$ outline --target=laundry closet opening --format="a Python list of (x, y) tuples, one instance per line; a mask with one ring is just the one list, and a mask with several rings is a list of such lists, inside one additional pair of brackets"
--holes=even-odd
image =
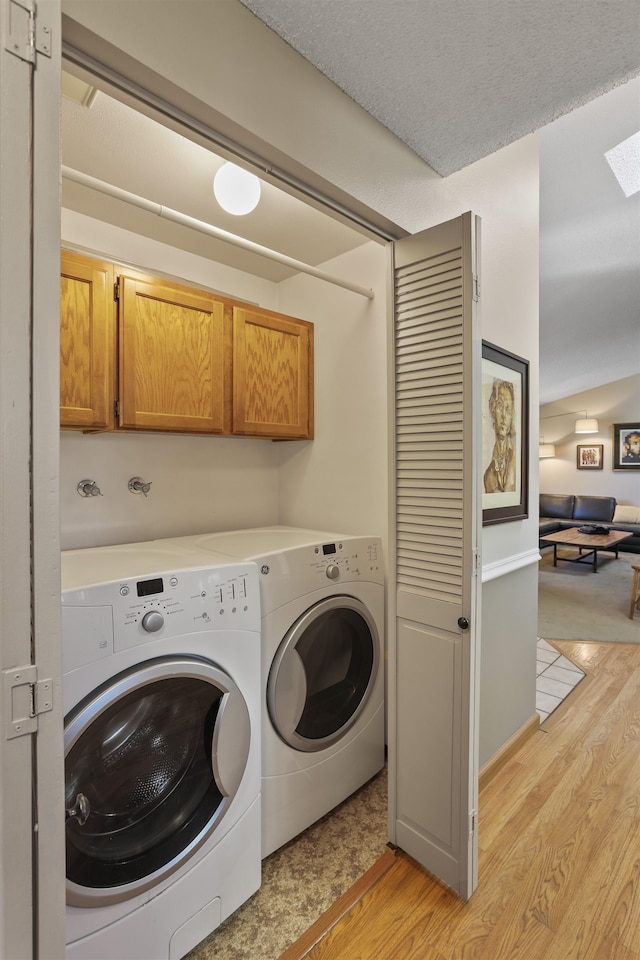
[[(293, 317), (313, 325), (314, 342), (313, 372), (314, 440), (282, 444), (260, 443), (221, 429), (216, 437), (189, 436), (139, 427), (135, 436), (118, 429), (92, 434), (63, 430), (61, 495), (63, 549), (278, 523), (387, 537), (387, 383), (389, 240), (405, 232), (373, 214), (369, 223), (356, 200), (353, 210), (300, 181), (236, 143), (66, 43), (63, 47), (62, 166), (80, 177), (62, 176), (62, 248), (112, 264), (114, 272), (134, 271)], [(213, 195), (213, 177), (229, 158), (258, 174), (262, 198), (254, 211), (241, 217), (224, 212)], [(356, 289), (347, 289), (185, 225), (188, 219), (206, 223), (307, 264)], [(153, 205), (184, 214), (185, 223), (167, 219), (117, 196), (117, 190), (149, 201)], [(84, 500), (77, 496), (77, 483), (87, 477), (93, 479), (103, 496)], [(126, 486), (133, 476), (152, 483), (147, 496), (132, 497)], [(111, 195), (91, 187), (91, 179), (117, 188)]]
[[(227, 159), (240, 159), (229, 149), (213, 150), (212, 133), (166, 118), (170, 108), (152, 107), (121, 91), (125, 80), (106, 82), (85, 72), (82, 80), (64, 74), (62, 110), (62, 248), (72, 256), (92, 258), (111, 269), (123, 300), (133, 275), (142, 316), (158, 287), (137, 279), (139, 273), (165, 284), (166, 323), (178, 323), (184, 306), (170, 303), (174, 284), (191, 290), (197, 310), (210, 309), (198, 292), (242, 304), (246, 315), (254, 308), (297, 319), (313, 328), (313, 438), (274, 443), (266, 439), (154, 429), (113, 427), (92, 433), (73, 428), (61, 431), (61, 541), (66, 560), (112, 547), (124, 560), (118, 576), (128, 577), (128, 557), (144, 554), (147, 565), (158, 548), (144, 544), (165, 540), (164, 558), (180, 550), (172, 539), (266, 529), (343, 531), (349, 540), (318, 534), (311, 545), (303, 534), (295, 554), (276, 552), (258, 565), (270, 567), (274, 610), (264, 611), (262, 653), (253, 651), (261, 673), (260, 706), (267, 770), (262, 786), (262, 855), (263, 859), (342, 802), (383, 767), (385, 666), (384, 570), (387, 529), (387, 386), (389, 239), (290, 185), (277, 184), (275, 175), (252, 165), (261, 181), (261, 198), (254, 212), (236, 217), (220, 208), (213, 193), (213, 176)], [(82, 846), (85, 827), (71, 821), (72, 887), (84, 887), (88, 854), (92, 864), (102, 853), (102, 835), (87, 853)], [(307, 271), (192, 226), (188, 220), (204, 222), (313, 267)], [(208, 928), (189, 933), (191, 943), (209, 934), (225, 914), (225, 895), (239, 903), (250, 891), (235, 891), (231, 878), (222, 885), (222, 905), (207, 918)], [(171, 608), (172, 590), (164, 577), (161, 594), (142, 598), (152, 615)], [(70, 902), (74, 938), (87, 936), (86, 908)], [(78, 496), (78, 483), (91, 478), (102, 496)], [(109, 862), (95, 882), (108, 902)], [(129, 801), (118, 800), (135, 846), (137, 821), (129, 827)], [(134, 854), (130, 887), (135, 892), (142, 854)], [(191, 870), (170, 848), (166, 857), (171, 868)], [(175, 356), (167, 369), (178, 378), (179, 335), (174, 336)], [(195, 816), (186, 818), (198, 840), (205, 828)], [(139, 478), (147, 492), (132, 495), (130, 479)], [(126, 386), (122, 355), (113, 376)], [(137, 343), (138, 360), (158, 344)], [(156, 207), (180, 212), (184, 217), (160, 217)], [(97, 937), (101, 911), (117, 907), (94, 907)], [(284, 576), (281, 565), (290, 562), (296, 578)], [(69, 768), (74, 775), (82, 761), (70, 756)], [(153, 585), (158, 573), (149, 567), (144, 576)], [(329, 643), (331, 666), (319, 654)], [(133, 926), (136, 913), (118, 908)], [(74, 783), (69, 806), (83, 790)], [(202, 820), (210, 815), (204, 791)], [(299, 683), (302, 671), (311, 688)]]

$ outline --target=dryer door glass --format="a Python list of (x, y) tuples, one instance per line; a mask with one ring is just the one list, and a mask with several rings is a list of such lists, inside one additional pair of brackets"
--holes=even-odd
[(379, 641), (373, 620), (364, 604), (352, 597), (333, 596), (312, 607), (292, 626), (283, 640), (272, 663), (267, 689), (267, 706), (273, 726), (284, 741), (299, 750), (308, 751), (320, 750), (338, 741), (354, 723), (363, 708), (374, 685), (379, 662)]
[(245, 702), (232, 680), (207, 661), (184, 657), (150, 661), (118, 677), (86, 699), (65, 721), (67, 902), (80, 906), (125, 899), (155, 884), (191, 856), (222, 819), (241, 780), (249, 750), (249, 717)]

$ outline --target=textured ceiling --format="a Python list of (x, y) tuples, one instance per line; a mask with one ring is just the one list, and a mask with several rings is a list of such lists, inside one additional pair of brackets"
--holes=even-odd
[(640, 6), (637, 0), (313, 0), (240, 0), (243, 4), (442, 175), (447, 175), (544, 126), (551, 121), (637, 75), (640, 65)]

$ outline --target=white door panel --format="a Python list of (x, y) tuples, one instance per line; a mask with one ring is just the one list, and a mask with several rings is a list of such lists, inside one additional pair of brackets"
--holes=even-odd
[(479, 497), (477, 443), (479, 437), (480, 341), (477, 334), (475, 288), (478, 221), (471, 213), (394, 244), (395, 322), (393, 379), (395, 390), (394, 419), (395, 467), (393, 481), (395, 612), (391, 622), (390, 685), (390, 832), (394, 842), (467, 899), (477, 884), (477, 838), (475, 828), (478, 767), (476, 714), (478, 666), (476, 636), (479, 624), (478, 565)]

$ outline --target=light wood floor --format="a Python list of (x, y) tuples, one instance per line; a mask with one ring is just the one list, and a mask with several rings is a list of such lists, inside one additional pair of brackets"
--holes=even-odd
[(640, 644), (558, 642), (556, 646), (588, 675), (562, 705), (481, 791), (479, 829), (479, 886), (469, 903), (462, 902), (404, 854), (396, 854), (389, 868), (316, 945), (298, 955), (313, 960), (638, 960), (640, 956)]

